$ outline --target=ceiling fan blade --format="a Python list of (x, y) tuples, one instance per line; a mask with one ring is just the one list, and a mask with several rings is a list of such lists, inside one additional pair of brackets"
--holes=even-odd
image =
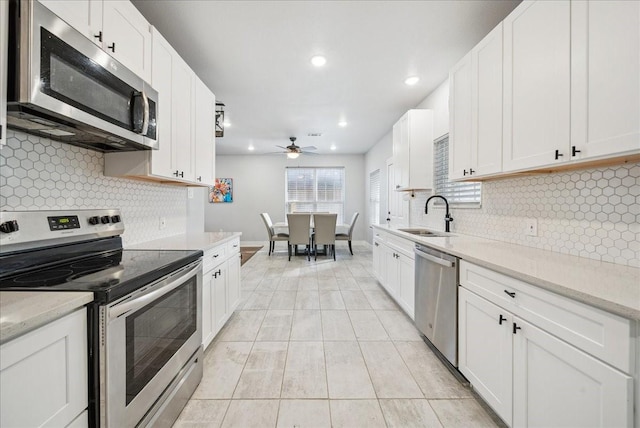
[(309, 155), (319, 155), (319, 153), (304, 151), (303, 151), (299, 153), (302, 153), (300, 154)]
[(285, 150), (287, 150), (287, 147), (282, 146), (278, 145), (276, 145), (276, 147), (281, 148)]
[(301, 147), (302, 150), (317, 150), (317, 147), (313, 146), (308, 146), (304, 147)]

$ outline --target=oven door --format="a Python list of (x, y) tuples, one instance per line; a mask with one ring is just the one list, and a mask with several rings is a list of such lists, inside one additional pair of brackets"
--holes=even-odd
[(100, 425), (107, 427), (134, 427), (154, 405), (201, 345), (201, 323), (202, 261), (197, 261), (121, 300), (101, 308), (100, 373), (101, 402), (100, 407)]

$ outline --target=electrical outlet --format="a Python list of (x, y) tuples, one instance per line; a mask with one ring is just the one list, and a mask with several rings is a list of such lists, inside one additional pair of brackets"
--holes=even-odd
[(161, 230), (166, 228), (166, 217), (160, 217), (159, 220), (159, 229)]
[(527, 219), (526, 222), (526, 229), (525, 234), (528, 236), (537, 236), (537, 219)]

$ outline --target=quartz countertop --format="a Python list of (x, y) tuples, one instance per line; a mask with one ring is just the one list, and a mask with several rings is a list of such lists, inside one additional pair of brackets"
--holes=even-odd
[(241, 236), (241, 232), (202, 232), (204, 233), (182, 234), (145, 242), (125, 247), (128, 249), (136, 249), (140, 250), (144, 249), (165, 250), (200, 250), (205, 251), (218, 245), (224, 243)]
[(0, 291), (0, 344), (36, 328), (40, 327), (73, 311), (93, 301), (94, 297), (92, 292), (44, 292)]
[(640, 320), (640, 269), (513, 244), (455, 233), (450, 234), (436, 232), (445, 236), (421, 237), (404, 232), (392, 227), (374, 225), (374, 230), (381, 230), (439, 250), (539, 287), (630, 319)]

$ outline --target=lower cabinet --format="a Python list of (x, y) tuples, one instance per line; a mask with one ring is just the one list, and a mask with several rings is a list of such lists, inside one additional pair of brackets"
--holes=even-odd
[[(588, 427), (633, 427), (633, 378), (622, 370), (616, 359), (607, 357), (609, 348), (623, 352), (631, 339), (630, 321), (579, 303), (562, 297), (463, 261), (461, 267), (459, 298), (459, 368), (480, 395), (509, 426), (522, 427), (550, 427), (555, 426)], [(579, 347), (579, 339), (574, 339), (565, 332), (568, 328), (575, 331), (593, 328), (601, 338), (627, 337), (612, 344), (605, 341), (598, 359)], [(508, 300), (498, 301), (492, 291), (503, 291)], [(553, 311), (563, 307), (564, 319), (560, 319)], [(492, 275), (497, 279), (493, 284), (482, 281)], [(552, 323), (543, 329), (538, 318)], [(572, 321), (574, 313), (578, 316)]]
[(380, 283), (404, 311), (408, 315), (413, 319), (415, 308), (415, 259), (413, 255), (413, 242), (408, 240), (403, 239), (381, 231), (377, 231), (374, 235), (373, 257), (374, 273), (377, 279)]
[(204, 252), (203, 258), (204, 262), (202, 312), (203, 345), (206, 349), (231, 316), (238, 305), (241, 297), (240, 262), (239, 239), (235, 239), (227, 243), (221, 244)]
[(86, 309), (82, 308), (70, 314), (7, 342), (0, 347), (0, 426), (5, 427), (67, 426), (84, 427), (88, 425), (86, 410), (88, 405), (87, 316)]

